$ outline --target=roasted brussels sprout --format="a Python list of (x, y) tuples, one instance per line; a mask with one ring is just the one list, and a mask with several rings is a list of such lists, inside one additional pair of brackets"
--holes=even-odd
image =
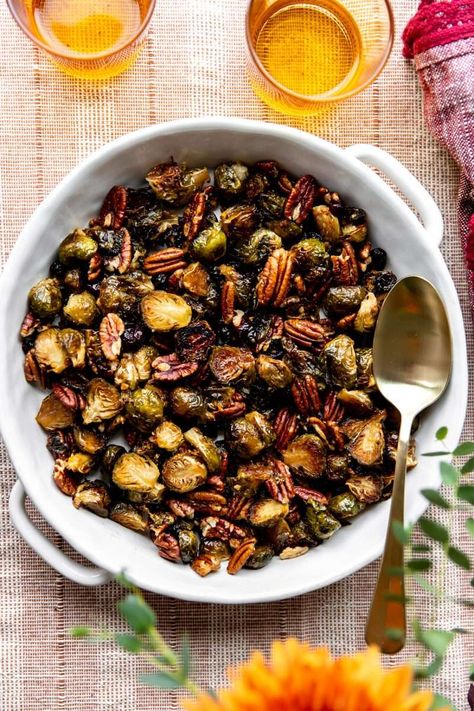
[(309, 478), (317, 478), (324, 473), (326, 466), (326, 447), (322, 440), (315, 435), (309, 434), (305, 434), (294, 439), (283, 453), (284, 462), (296, 473)]
[(265, 481), (269, 480), (272, 474), (272, 469), (262, 463), (247, 463), (245, 464), (240, 464), (237, 471), (237, 476), (233, 483), (233, 491), (246, 497), (251, 497), (255, 495), (260, 487)]
[(308, 238), (300, 241), (291, 248), (299, 271), (304, 275), (305, 279), (312, 281), (324, 275), (326, 269), (328, 264), (328, 254), (325, 246), (323, 242), (316, 238)]
[(64, 264), (70, 264), (76, 261), (85, 262), (89, 261), (97, 251), (98, 245), (96, 241), (81, 229), (77, 229), (65, 238), (60, 245), (58, 254), (60, 262)]
[(78, 448), (83, 452), (94, 455), (101, 451), (105, 445), (105, 437), (93, 430), (82, 427), (76, 426), (73, 429), (74, 440)]
[(282, 246), (282, 242), (281, 237), (271, 230), (264, 228), (260, 228), (244, 239), (236, 241), (233, 245), (233, 252), (244, 265), (255, 265), (268, 257), (270, 253)]
[(372, 348), (362, 348), (356, 350), (357, 376), (357, 387), (366, 390), (375, 388), (375, 379), (373, 373), (373, 355)]
[(330, 314), (339, 317), (356, 312), (367, 295), (367, 290), (361, 286), (336, 286), (329, 289), (326, 295), (325, 302), (325, 307)]
[(78, 330), (70, 328), (65, 328), (60, 331), (60, 338), (64, 347), (65, 347), (73, 368), (80, 369), (84, 368), (86, 360), (86, 344), (84, 334)]
[(30, 290), (28, 296), (29, 307), (34, 314), (40, 318), (52, 318), (59, 313), (62, 307), (62, 295), (59, 281), (54, 278), (45, 278), (36, 283)]
[(85, 481), (79, 484), (73, 497), (73, 505), (78, 509), (83, 507), (102, 517), (107, 517), (111, 501), (109, 492), (107, 487), (103, 482), (97, 481)]
[(275, 433), (269, 421), (259, 412), (253, 411), (242, 417), (237, 418), (231, 422), (226, 436), (229, 446), (243, 459), (249, 459), (257, 455), (272, 444), (275, 439)]
[(343, 454), (332, 454), (327, 457), (327, 463), (325, 475), (330, 482), (341, 483), (346, 481), (350, 474), (349, 459), (347, 455)]
[(285, 518), (289, 510), (288, 504), (284, 504), (271, 499), (262, 499), (254, 503), (249, 513), (249, 519), (250, 523), (258, 527), (269, 527), (275, 525), (278, 520)]
[(69, 320), (75, 324), (83, 326), (91, 326), (98, 316), (99, 312), (97, 307), (95, 298), (89, 292), (85, 291), (77, 294), (75, 293), (70, 295), (66, 304), (63, 309), (64, 314)]
[(318, 205), (313, 208), (313, 215), (316, 225), (318, 231), (324, 240), (330, 243), (334, 243), (341, 238), (341, 227), (338, 218), (332, 214), (330, 207), (326, 205)]
[(373, 403), (369, 394), (362, 390), (348, 390), (344, 388), (337, 395), (338, 399), (344, 406), (346, 410), (360, 417), (364, 417), (370, 415), (374, 409)]
[(384, 411), (375, 413), (370, 419), (364, 421), (356, 420), (345, 423), (343, 430), (349, 438), (348, 449), (351, 455), (357, 462), (363, 466), (370, 467), (380, 464), (382, 462), (385, 443), (385, 437), (382, 425), (386, 415)]
[(175, 423), (165, 420), (158, 425), (152, 434), (151, 439), (159, 448), (169, 451), (175, 451), (184, 441), (183, 432)]
[(120, 456), (114, 465), (112, 473), (112, 480), (119, 488), (141, 493), (142, 492), (146, 493), (154, 489), (158, 481), (160, 472), (155, 463), (150, 460), (135, 453), (125, 453)]
[(246, 562), (244, 567), (252, 569), (259, 569), (264, 567), (270, 562), (274, 555), (274, 551), (270, 545), (257, 545), (253, 553)]
[(178, 532), (178, 541), (182, 563), (189, 564), (198, 556), (200, 542), (198, 534), (193, 529), (181, 528)]
[(331, 381), (333, 385), (348, 389), (352, 388), (356, 385), (357, 373), (356, 355), (353, 340), (346, 335), (342, 334), (335, 337), (324, 346), (324, 352)]
[(377, 298), (371, 291), (365, 297), (361, 303), (354, 322), (354, 327), (357, 332), (362, 333), (370, 332), (375, 326), (379, 310)]
[(139, 381), (145, 381), (149, 379), (152, 373), (152, 364), (158, 355), (158, 351), (152, 345), (144, 345), (136, 351), (133, 357), (133, 361), (137, 371)]
[(194, 257), (208, 263), (212, 263), (217, 261), (225, 255), (227, 248), (227, 238), (225, 233), (222, 229), (218, 222), (201, 231), (192, 243), (191, 250)]
[(188, 419), (195, 417), (199, 420), (203, 417), (206, 411), (206, 405), (202, 395), (198, 390), (190, 387), (181, 386), (172, 390), (170, 397), (170, 402), (173, 413), (179, 416)]
[(36, 359), (38, 363), (54, 373), (59, 374), (71, 365), (71, 360), (62, 339), (60, 330), (55, 328), (48, 328), (38, 334), (35, 340), (34, 349)]
[(207, 321), (194, 321), (187, 327), (180, 329), (174, 333), (174, 340), (177, 354), (183, 362), (203, 362), (207, 361), (210, 350), (217, 337)]
[(263, 218), (272, 219), (276, 220), (284, 216), (283, 215), (286, 198), (275, 191), (267, 190), (258, 196), (257, 203), (260, 212)]
[(152, 385), (147, 384), (142, 388), (137, 389), (131, 393), (130, 397), (126, 405), (126, 411), (129, 422), (143, 432), (150, 432), (157, 424), (162, 419), (164, 407), (164, 402), (160, 390)]
[(357, 475), (353, 474), (347, 481), (346, 484), (349, 490), (360, 503), (369, 504), (375, 503), (381, 499), (384, 483), (383, 478), (375, 475)]
[(329, 500), (328, 509), (332, 515), (340, 521), (345, 521), (357, 515), (364, 510), (365, 504), (357, 500), (355, 496), (349, 492), (344, 492), (335, 496), (334, 496)]
[(201, 188), (209, 179), (209, 173), (207, 168), (187, 169), (184, 164), (179, 165), (172, 161), (161, 163), (156, 166), (146, 175), (146, 179), (156, 196), (160, 199), (178, 206), (186, 204), (195, 192)]
[(68, 407), (64, 405), (52, 392), (50, 395), (46, 396), (42, 402), (36, 418), (36, 420), (43, 429), (51, 432), (58, 429), (63, 429), (71, 426), (75, 419), (74, 412)]
[(219, 451), (213, 440), (206, 436), (196, 427), (194, 427), (184, 432), (184, 438), (199, 454), (205, 463), (209, 472), (212, 474), (219, 470), (221, 462), (221, 456)]
[(256, 360), (256, 366), (259, 377), (264, 380), (267, 384), (273, 388), (279, 389), (284, 388), (290, 384), (294, 377), (292, 372), (285, 362), (265, 355), (260, 355)]
[(196, 296), (201, 296), (203, 297), (207, 295), (209, 290), (209, 274), (203, 265), (199, 262), (194, 262), (183, 270), (181, 277), (181, 282), (185, 290)]
[[(398, 433), (390, 433), (386, 438), (386, 454), (389, 459), (395, 462), (397, 453), (398, 443)], [(414, 438), (410, 438), (407, 457), (407, 471), (413, 468), (417, 465), (416, 448), (416, 443)]]
[(114, 466), (117, 461), (126, 451), (124, 447), (119, 445), (113, 444), (109, 444), (102, 453), (101, 458), (101, 471), (106, 477), (111, 478)]
[(206, 481), (207, 475), (207, 470), (205, 464), (196, 456), (190, 453), (182, 452), (171, 456), (164, 464), (162, 474), (163, 480), (167, 487), (172, 491), (183, 493), (191, 491), (202, 485)]
[(324, 506), (313, 500), (312, 500), (306, 505), (305, 515), (307, 523), (312, 534), (314, 536), (318, 539), (323, 540), (330, 538), (341, 526), (339, 522)]
[(131, 504), (123, 502), (117, 502), (111, 509), (109, 515), (110, 519), (134, 531), (144, 533), (148, 531), (149, 525), (148, 519), (144, 512)]
[(134, 272), (123, 275), (112, 275), (106, 278), (101, 282), (97, 304), (104, 316), (110, 312), (119, 313), (125, 316), (133, 312), (142, 297), (149, 293), (154, 291), (154, 286), (150, 276), (141, 272)]
[(255, 361), (251, 352), (246, 349), (229, 346), (217, 346), (212, 349), (211, 355), (209, 361), (209, 367), (215, 379), (219, 382), (225, 384), (235, 383), (248, 384), (254, 381), (255, 377)]
[(145, 295), (141, 302), (141, 310), (143, 319), (148, 327), (155, 331), (166, 332), (181, 328), (186, 326), (190, 323), (192, 315), (192, 309), (182, 297), (165, 291), (154, 291)]
[(95, 459), (92, 455), (82, 452), (74, 452), (70, 454), (65, 463), (65, 468), (69, 473), (85, 475), (90, 474), (95, 465)]
[(135, 390), (138, 385), (139, 381), (138, 371), (135, 362), (134, 354), (129, 353), (125, 353), (120, 360), (114, 374), (114, 384), (122, 391)]
[(84, 424), (98, 423), (105, 420), (109, 420), (116, 416), (122, 408), (123, 404), (119, 391), (107, 381), (102, 378), (95, 378), (90, 381), (86, 396), (86, 406), (82, 412), (82, 416)]
[(227, 197), (235, 196), (243, 192), (249, 173), (248, 167), (241, 163), (220, 163), (215, 169), (214, 177), (216, 187)]
[(247, 238), (254, 232), (258, 225), (258, 216), (255, 206), (247, 205), (235, 205), (225, 210), (221, 215), (221, 227), (228, 238), (239, 240)]

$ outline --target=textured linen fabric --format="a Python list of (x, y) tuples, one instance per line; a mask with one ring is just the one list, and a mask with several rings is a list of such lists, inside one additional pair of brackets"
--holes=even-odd
[[(397, 40), (390, 62), (376, 84), (360, 96), (316, 118), (293, 120), (269, 110), (255, 98), (245, 78), (243, 20), (246, 0), (159, 0), (147, 44), (137, 64), (125, 75), (102, 84), (87, 84), (61, 75), (30, 44), (12, 21), (3, 2), (0, 6), (1, 55), (0, 68), (1, 230), (0, 259), (5, 260), (27, 218), (58, 181), (89, 153), (115, 137), (151, 123), (183, 117), (210, 115), (237, 116), (292, 124), (344, 146), (365, 141), (389, 150), (408, 167), (437, 199), (445, 219), (446, 235), (441, 248), (459, 292), (465, 318), (470, 353), (474, 344), (465, 267), (456, 222), (457, 167), (442, 147), (431, 137), (423, 122), (421, 94), (414, 70), (401, 56), (401, 43)], [(1, 479), (0, 568), (0, 710), (7, 711), (169, 711), (179, 708), (179, 693), (154, 691), (136, 682), (144, 664), (111, 645), (94, 646), (69, 638), (68, 629), (75, 624), (117, 628), (120, 623), (114, 608), (123, 591), (114, 584), (95, 589), (83, 588), (62, 578), (38, 558), (19, 537), (8, 520), (7, 501), (15, 476), (4, 448), (0, 454)], [(161, 631), (173, 645), (185, 629), (189, 632), (197, 679), (202, 686), (216, 687), (225, 683), (225, 668), (246, 658), (253, 648), (268, 649), (272, 639), (295, 635), (316, 644), (327, 644), (338, 655), (362, 648), (364, 626), (378, 565), (374, 564), (326, 589), (278, 603), (231, 607), (186, 603), (152, 595), (147, 596), (156, 611)], [(460, 637), (434, 687), (452, 699), (460, 711), (467, 708), (467, 667), (474, 657), (473, 637)], [(420, 601), (421, 616), (444, 628), (469, 625), (470, 614), (460, 608), (444, 607), (436, 614), (431, 601)], [(413, 0), (393, 0), (398, 35), (415, 9)], [(469, 592), (469, 585), (456, 569), (448, 568), (448, 584), (454, 596)], [(41, 529), (63, 550), (80, 559), (31, 509), (31, 514)], [(463, 514), (456, 514), (453, 526), (455, 538), (473, 552), (466, 535)], [(472, 406), (466, 419), (465, 435), (474, 438)], [(387, 665), (411, 658), (414, 650), (409, 648)], [(447, 515), (436, 514), (446, 524)]]

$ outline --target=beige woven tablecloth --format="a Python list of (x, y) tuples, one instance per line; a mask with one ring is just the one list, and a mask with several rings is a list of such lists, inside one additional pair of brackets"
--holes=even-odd
[[(474, 341), (462, 257), (456, 234), (455, 198), (458, 175), (454, 164), (428, 134), (423, 124), (420, 94), (412, 67), (401, 58), (400, 45), (397, 41), (391, 60), (378, 82), (359, 97), (318, 118), (296, 121), (270, 111), (255, 98), (244, 76), (243, 18), (246, 0), (159, 0), (147, 47), (135, 67), (120, 78), (98, 85), (83, 83), (60, 75), (29, 43), (10, 18), (3, 2), (0, 9), (1, 133), (1, 223), (0, 260), (5, 260), (25, 221), (53, 186), (85, 156), (111, 139), (148, 124), (177, 118), (207, 115), (227, 115), (289, 123), (345, 146), (355, 142), (370, 142), (388, 150), (406, 164), (436, 198), (445, 217), (446, 233), (442, 248), (463, 304), (470, 354)], [(80, 588), (53, 571), (20, 539), (8, 520), (7, 501), (15, 476), (4, 448), (0, 452), (1, 482), (0, 711), (147, 711), (179, 708), (179, 695), (150, 690), (135, 682), (140, 666), (137, 660), (111, 646), (90, 646), (68, 637), (68, 629), (76, 623), (116, 627), (115, 603), (121, 592), (115, 584), (96, 589)], [(190, 604), (150, 595), (163, 634), (174, 643), (187, 628), (200, 684), (211, 687), (224, 683), (225, 667), (244, 659), (253, 647), (267, 648), (272, 638), (295, 634), (314, 643), (329, 644), (337, 654), (363, 646), (363, 627), (377, 568), (372, 565), (340, 583), (297, 599), (263, 606), (231, 607)], [(454, 700), (459, 710), (466, 708), (467, 666), (474, 657), (472, 636), (459, 639), (447, 665), (436, 681), (436, 689)], [(415, 0), (394, 0), (398, 36), (416, 5)], [(446, 627), (468, 623), (467, 613), (452, 609), (441, 613), (438, 624)], [(464, 435), (474, 438), (473, 411), (470, 407)], [(39, 524), (64, 551), (69, 549), (45, 523)], [(450, 587), (459, 592), (459, 575), (451, 570)], [(455, 534), (460, 537), (464, 526), (459, 518)]]

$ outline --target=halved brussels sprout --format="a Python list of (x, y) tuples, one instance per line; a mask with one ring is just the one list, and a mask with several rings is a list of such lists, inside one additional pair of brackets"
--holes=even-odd
[(194, 427), (184, 432), (184, 438), (190, 445), (196, 449), (206, 465), (209, 472), (214, 473), (219, 470), (221, 462), (221, 455), (216, 445), (213, 440), (203, 434), (197, 427)]
[(327, 205), (317, 205), (312, 210), (314, 219), (318, 230), (324, 240), (328, 242), (333, 243), (341, 239), (341, 227), (338, 218), (334, 215), (332, 213), (330, 209)]
[(264, 218), (275, 219), (282, 218), (286, 200), (285, 197), (276, 192), (271, 190), (267, 190), (259, 195), (257, 201), (258, 206), (261, 213)]
[(156, 196), (160, 199), (178, 206), (186, 204), (195, 192), (201, 188), (209, 179), (209, 173), (207, 168), (203, 168), (187, 169), (184, 164), (179, 165), (173, 161), (160, 163), (156, 166), (146, 175), (146, 179)]
[(340, 390), (337, 396), (338, 400), (342, 403), (349, 412), (352, 412), (361, 417), (368, 416), (373, 412), (374, 408), (371, 398), (364, 390), (348, 390), (344, 388)]
[(189, 305), (181, 296), (164, 291), (154, 291), (145, 295), (141, 302), (141, 310), (144, 321), (149, 328), (155, 331), (166, 332), (187, 326), (190, 322), (192, 317), (192, 310)]
[(164, 464), (162, 474), (163, 480), (167, 487), (173, 491), (184, 493), (191, 491), (202, 485), (207, 480), (207, 470), (205, 464), (196, 456), (190, 453), (182, 452), (171, 456)]
[[(129, 489), (127, 492), (127, 496), (130, 502), (137, 504), (143, 504), (158, 505), (162, 500), (166, 490), (165, 486), (158, 481), (152, 488), (144, 492)], [(153, 517), (150, 510), (149, 512), (150, 517), (154, 520), (154, 515)]]
[(78, 448), (83, 452), (93, 455), (98, 453), (104, 448), (106, 440), (104, 436), (92, 430), (77, 426), (74, 426), (73, 431), (74, 440)]
[(347, 455), (343, 454), (334, 454), (327, 457), (327, 465), (325, 475), (330, 482), (344, 483), (351, 473), (349, 466), (349, 459)]
[(225, 384), (235, 383), (238, 382), (248, 384), (253, 382), (255, 378), (255, 361), (251, 352), (247, 349), (229, 346), (218, 346), (213, 348), (209, 361), (209, 367), (213, 375), (218, 382)]
[(279, 389), (284, 388), (290, 384), (294, 378), (293, 373), (284, 361), (264, 355), (260, 355), (256, 360), (256, 366), (259, 377), (265, 381), (271, 387)]
[(384, 481), (382, 477), (373, 475), (357, 475), (353, 474), (347, 481), (346, 484), (348, 488), (358, 501), (367, 504), (375, 503), (380, 500), (384, 486)]
[(68, 472), (85, 475), (89, 474), (94, 468), (96, 461), (94, 457), (90, 454), (82, 452), (73, 452), (68, 457), (65, 464), (65, 468)]
[(217, 222), (209, 227), (201, 231), (191, 244), (191, 251), (194, 257), (206, 263), (212, 263), (220, 259), (225, 255), (227, 247), (227, 240), (226, 235), (221, 228), (221, 224)]
[(357, 462), (363, 466), (370, 467), (381, 464), (385, 446), (385, 437), (382, 424), (386, 416), (385, 411), (375, 413), (370, 419), (361, 421), (356, 420), (345, 423), (343, 430), (349, 439), (348, 449), (351, 455)]
[[(386, 439), (386, 454), (389, 459), (395, 462), (397, 453), (398, 443), (398, 433), (390, 433)], [(417, 466), (416, 447), (416, 440), (412, 437), (409, 441), (407, 460), (407, 471)]]
[(134, 354), (129, 353), (125, 353), (120, 360), (114, 374), (114, 382), (121, 391), (135, 390), (139, 381), (138, 371), (136, 367)]
[(75, 324), (85, 326), (91, 326), (98, 316), (99, 314), (95, 298), (90, 292), (85, 291), (78, 294), (74, 293), (70, 295), (66, 304), (63, 309), (64, 313), (69, 320)]
[(135, 453), (131, 452), (121, 455), (114, 465), (112, 475), (112, 480), (119, 488), (134, 492), (145, 493), (153, 490), (157, 483), (160, 473), (156, 464), (149, 459)]
[(175, 423), (165, 420), (158, 425), (152, 434), (150, 440), (157, 446), (168, 451), (175, 451), (183, 443), (184, 439), (182, 431)]
[(108, 515), (111, 500), (108, 488), (105, 483), (98, 481), (85, 481), (79, 484), (73, 497), (73, 505), (78, 509), (83, 507), (102, 517), (107, 517)]
[(259, 228), (248, 237), (238, 241), (233, 246), (233, 251), (241, 263), (248, 265), (255, 265), (267, 258), (270, 253), (282, 246), (282, 242), (281, 237), (271, 230), (264, 228)]
[(101, 456), (101, 472), (107, 477), (111, 477), (114, 466), (117, 461), (126, 451), (124, 447), (119, 445), (113, 444), (109, 444), (105, 449)]
[(146, 385), (142, 388), (139, 388), (132, 392), (126, 406), (127, 417), (129, 422), (143, 432), (150, 432), (157, 424), (162, 419), (164, 407), (164, 402), (159, 389), (152, 385)]
[(134, 505), (123, 502), (117, 502), (111, 509), (109, 515), (110, 519), (134, 531), (144, 533), (148, 531), (149, 526), (148, 519), (144, 512), (145, 511), (138, 510)]
[(73, 368), (81, 369), (85, 366), (86, 356), (86, 344), (84, 334), (76, 329), (68, 328), (60, 330), (60, 338), (69, 356)]
[(40, 318), (51, 318), (60, 312), (62, 305), (62, 295), (59, 282), (56, 278), (45, 278), (36, 283), (30, 290), (28, 296), (29, 307), (34, 314)]
[(119, 391), (112, 385), (102, 378), (94, 378), (90, 381), (86, 397), (86, 406), (82, 412), (82, 415), (84, 424), (90, 424), (112, 419), (121, 411), (123, 404)]
[(246, 165), (238, 162), (229, 164), (227, 163), (222, 163), (217, 166), (214, 173), (215, 185), (220, 191), (226, 195), (231, 196), (237, 195), (243, 191), (249, 174), (249, 171)]
[(376, 384), (373, 372), (373, 355), (372, 348), (363, 348), (361, 349), (356, 349), (357, 375), (357, 387), (362, 388), (365, 390), (374, 388)]
[(271, 560), (274, 556), (274, 552), (271, 546), (262, 544), (257, 546), (256, 547), (252, 555), (248, 559), (245, 564), (244, 568), (256, 569), (260, 569), (266, 566)]
[(70, 366), (71, 362), (68, 352), (65, 347), (62, 339), (60, 330), (56, 328), (48, 328), (38, 334), (35, 340), (34, 351), (37, 362), (51, 371), (57, 374), (61, 373)]
[(330, 498), (328, 505), (329, 512), (340, 521), (345, 521), (357, 515), (365, 509), (365, 504), (357, 500), (353, 494), (349, 492), (344, 492)]
[(331, 287), (328, 291), (325, 298), (325, 309), (332, 315), (339, 317), (353, 313), (357, 311), (367, 294), (366, 287), (354, 285), (356, 286), (341, 286)]
[(341, 524), (324, 506), (313, 500), (311, 500), (307, 505), (305, 511), (305, 518), (312, 534), (318, 539), (323, 540), (330, 538), (335, 532), (341, 528)]
[(220, 220), (222, 229), (226, 235), (230, 238), (239, 240), (250, 237), (257, 227), (258, 223), (258, 214), (255, 206), (251, 205), (235, 205), (222, 212)]
[(140, 381), (145, 381), (149, 379), (153, 371), (152, 364), (153, 362), (159, 354), (158, 350), (153, 345), (144, 345), (135, 352), (133, 358), (137, 373)]
[(252, 525), (259, 527), (269, 527), (275, 525), (280, 519), (284, 519), (288, 513), (289, 509), (288, 504), (284, 504), (271, 499), (261, 499), (253, 504), (249, 513), (249, 520)]
[(353, 340), (346, 335), (341, 334), (325, 344), (323, 351), (325, 355), (330, 377), (333, 384), (342, 388), (351, 389), (356, 385), (357, 373), (356, 355)]
[(237, 476), (233, 483), (233, 488), (235, 492), (241, 494), (246, 497), (251, 497), (256, 494), (260, 486), (272, 476), (272, 469), (263, 463), (255, 462), (245, 464), (238, 465)]
[(317, 478), (324, 473), (326, 466), (326, 447), (320, 438), (315, 435), (309, 434), (305, 434), (294, 439), (283, 453), (284, 462), (296, 473), (309, 478)]
[(354, 327), (357, 332), (362, 333), (370, 332), (375, 326), (379, 310), (378, 302), (376, 297), (372, 292), (368, 292), (360, 306), (354, 322)]
[(182, 561), (185, 565), (191, 563), (197, 556), (199, 552), (200, 540), (196, 531), (188, 528), (181, 528), (178, 532), (178, 542)]
[(104, 279), (101, 284), (97, 304), (104, 315), (111, 312), (118, 313), (125, 315), (134, 308), (140, 299), (147, 294), (154, 291), (154, 286), (151, 277), (142, 272), (132, 272), (125, 275), (112, 275)]
[(196, 296), (207, 296), (209, 289), (209, 275), (207, 271), (200, 262), (194, 262), (186, 267), (183, 271), (181, 278), (181, 282), (183, 286), (187, 291)]
[(257, 455), (274, 442), (275, 438), (275, 433), (269, 421), (259, 412), (254, 411), (231, 421), (226, 437), (229, 447), (233, 448), (238, 456), (244, 459), (249, 459)]
[(75, 261), (89, 261), (92, 257), (97, 252), (98, 246), (97, 242), (89, 235), (80, 229), (76, 229), (63, 240), (60, 245), (58, 254), (60, 263), (69, 264)]
[(202, 395), (199, 391), (193, 388), (185, 386), (180, 386), (172, 390), (170, 397), (170, 402), (173, 413), (181, 417), (201, 419), (205, 415), (206, 409), (206, 405)]
[(316, 238), (307, 238), (298, 242), (292, 247), (291, 251), (295, 258), (296, 264), (299, 270), (303, 275), (305, 279), (313, 280), (322, 275), (327, 267), (328, 261), (328, 254), (325, 246), (323, 242)]
[(71, 426), (74, 421), (75, 417), (74, 411), (64, 405), (55, 395), (51, 393), (43, 399), (37, 415), (36, 420), (41, 427), (48, 432), (60, 429), (64, 429)]

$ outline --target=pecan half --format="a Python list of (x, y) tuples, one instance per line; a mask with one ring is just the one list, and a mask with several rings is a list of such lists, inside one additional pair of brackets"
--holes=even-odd
[(290, 219), (299, 224), (303, 223), (313, 206), (315, 197), (317, 184), (313, 176), (309, 175), (303, 175), (297, 182), (292, 189), (287, 199), (284, 210), (284, 216), (288, 219)]
[(200, 230), (204, 220), (207, 200), (205, 192), (199, 192), (194, 195), (184, 210), (183, 215), (183, 226), (182, 226), (184, 237), (189, 241), (193, 240)]
[(309, 417), (308, 422), (314, 429), (317, 434), (327, 445), (332, 450), (336, 449), (341, 451), (344, 447), (345, 440), (341, 429), (336, 422), (325, 422), (317, 417)]
[(281, 408), (277, 414), (273, 425), (276, 436), (275, 446), (277, 450), (282, 451), (286, 449), (289, 444), (295, 437), (298, 427), (298, 421), (296, 413), (290, 411), (289, 408)]
[(105, 198), (100, 211), (98, 220), (100, 225), (105, 228), (109, 228), (116, 230), (120, 228), (124, 222), (127, 205), (127, 189), (123, 186), (114, 186), (107, 194)]
[(194, 559), (191, 565), (192, 570), (202, 577), (204, 577), (210, 573), (219, 570), (221, 563), (217, 556), (212, 556), (208, 554), (204, 553)]
[(359, 273), (357, 259), (353, 247), (348, 241), (344, 241), (343, 244), (341, 254), (337, 256), (331, 256), (333, 275), (333, 283), (337, 285), (344, 285), (346, 286), (358, 284), (358, 277)]
[(271, 305), (277, 308), (282, 304), (288, 292), (293, 268), (293, 255), (285, 249), (281, 248), (274, 251), (269, 257), (263, 269), (258, 278), (256, 289), (258, 302), (262, 305)]
[(253, 553), (254, 553), (256, 541), (255, 539), (245, 539), (234, 551), (228, 562), (227, 572), (232, 575), (236, 574), (242, 568)]
[(303, 347), (309, 348), (317, 343), (320, 344), (324, 343), (327, 339), (328, 334), (324, 326), (309, 320), (298, 318), (292, 318), (285, 321), (284, 326), (285, 333), (290, 337), (292, 341)]
[(289, 176), (285, 171), (281, 171), (278, 176), (277, 182), (279, 187), (282, 192), (289, 195), (293, 189), (293, 184)]
[(112, 361), (116, 361), (121, 352), (122, 342), (121, 337), (125, 329), (124, 323), (120, 317), (114, 313), (108, 313), (102, 320), (100, 324), (99, 331), (102, 352), (107, 360)]
[(300, 486), (295, 486), (294, 489), (295, 495), (302, 499), (304, 501), (314, 500), (322, 504), (326, 505), (329, 501), (327, 497), (323, 493), (306, 487)]
[(84, 396), (68, 387), (59, 383), (54, 383), (52, 387), (52, 392), (61, 403), (66, 407), (74, 411), (85, 409), (86, 402)]
[(223, 407), (219, 405), (217, 409), (213, 413), (216, 420), (225, 420), (237, 417), (245, 413), (246, 409), (246, 405), (244, 400), (240, 393), (235, 392), (232, 397), (232, 403)]
[(345, 316), (338, 320), (335, 325), (337, 329), (342, 330), (350, 329), (353, 325), (356, 319), (357, 313), (353, 313)]
[(193, 506), (186, 501), (179, 499), (167, 499), (167, 506), (171, 509), (172, 513), (179, 517), (193, 518), (195, 511)]
[(303, 416), (308, 416), (317, 412), (320, 410), (320, 399), (316, 379), (310, 373), (295, 379), (291, 386), (291, 391), (296, 408)]
[(38, 385), (44, 389), (46, 384), (46, 371), (45, 367), (39, 364), (36, 358), (34, 349), (30, 349), (25, 355), (24, 366), (24, 375), (27, 382)]
[(96, 281), (100, 276), (102, 271), (103, 263), (103, 258), (97, 251), (92, 257), (89, 262), (88, 270), (87, 275), (87, 281), (92, 282)]
[(220, 304), (221, 306), (221, 312), (223, 321), (227, 324), (231, 323), (234, 316), (235, 301), (236, 289), (235, 284), (231, 281), (226, 281), (222, 287)]
[(23, 320), (20, 331), (20, 337), (25, 338), (31, 336), (35, 332), (37, 328), (41, 324), (40, 319), (34, 316), (34, 314), (30, 312), (27, 312)]
[(227, 499), (217, 492), (203, 491), (196, 491), (188, 494), (185, 498), (186, 502), (190, 504), (196, 512), (211, 515), (226, 515), (227, 507)]
[(172, 247), (162, 249), (146, 257), (143, 263), (143, 268), (146, 273), (152, 276), (154, 275), (161, 274), (170, 273), (187, 266), (187, 262), (184, 258), (184, 250), (177, 248)]
[(157, 382), (174, 382), (188, 377), (196, 372), (199, 367), (199, 363), (195, 362), (181, 362), (175, 352), (168, 355), (159, 356), (153, 361), (152, 366), (156, 371), (151, 378)]
[(232, 539), (242, 539), (246, 537), (246, 531), (234, 523), (223, 518), (217, 517), (207, 517), (201, 520), (201, 526), (203, 535), (211, 539), (216, 538), (226, 541)]
[(272, 498), (281, 503), (288, 503), (295, 495), (294, 483), (289, 469), (282, 460), (273, 459), (271, 463), (272, 467), (272, 473), (271, 477), (265, 481), (265, 486)]
[(76, 492), (79, 483), (74, 479), (72, 475), (67, 472), (65, 468), (66, 460), (62, 459), (57, 459), (55, 462), (53, 472), (53, 480), (61, 492), (66, 495), (72, 497)]
[(133, 252), (131, 235), (125, 227), (120, 230), (121, 236), (121, 245), (118, 265), (117, 266), (117, 270), (120, 274), (124, 274), (129, 268), (131, 264), (132, 260)]
[(230, 518), (236, 520), (247, 520), (249, 511), (254, 502), (253, 500), (240, 494), (235, 494), (230, 501), (228, 506), (227, 515)]
[(344, 407), (341, 402), (337, 398), (337, 394), (333, 391), (329, 391), (326, 397), (323, 408), (323, 416), (324, 420), (335, 422), (339, 422), (343, 418), (344, 414)]
[(174, 562), (179, 561), (181, 558), (179, 546), (177, 539), (172, 535), (162, 530), (158, 535), (152, 537), (153, 542), (157, 547), (160, 556), (167, 560)]
[(264, 335), (259, 338), (255, 350), (259, 353), (268, 351), (274, 341), (281, 339), (284, 331), (284, 324), (283, 319), (279, 316), (275, 315), (272, 316), (270, 324)]

